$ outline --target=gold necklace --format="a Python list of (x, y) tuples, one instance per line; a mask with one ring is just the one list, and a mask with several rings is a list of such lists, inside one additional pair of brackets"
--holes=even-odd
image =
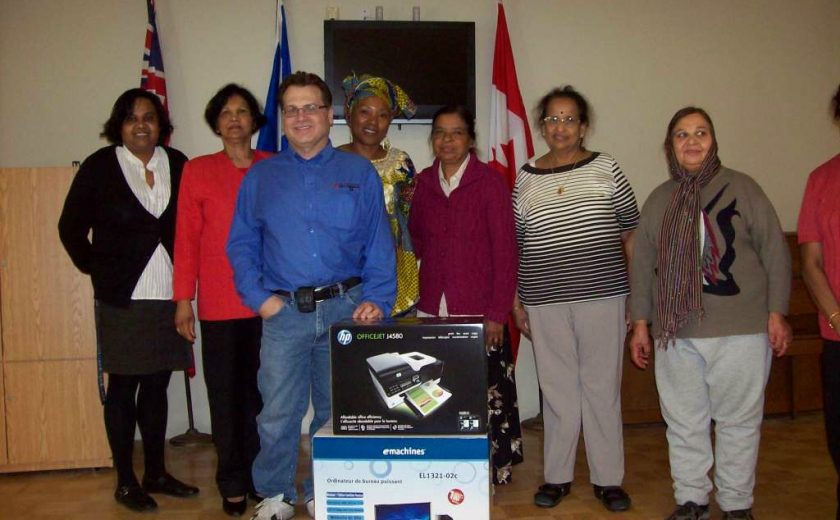
[[(564, 172), (566, 174), (560, 179), (560, 184), (557, 190), (557, 195), (562, 195), (565, 190), (565, 185), (568, 181), (572, 171), (575, 169), (578, 163), (582, 158), (582, 157), (574, 161), (571, 168), (568, 171)], [(552, 174), (556, 173), (555, 167), (550, 169)], [(576, 152), (574, 157), (577, 157), (578, 153)], [(567, 165), (563, 165), (558, 167), (559, 168)]]

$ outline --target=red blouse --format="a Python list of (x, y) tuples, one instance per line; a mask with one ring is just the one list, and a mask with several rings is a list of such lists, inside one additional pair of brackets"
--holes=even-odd
[[(198, 317), (202, 320), (224, 320), (254, 317), (255, 313), (243, 304), (234, 287), (232, 271), (225, 250), (240, 185), (247, 171), (236, 167), (224, 152), (220, 152), (195, 158), (187, 162), (183, 171), (177, 210), (174, 255), (174, 300), (194, 299), (198, 284)], [(255, 150), (252, 164), (271, 156), (268, 152)]]
[[(824, 269), (830, 287), (836, 299), (840, 300), (840, 153), (812, 172), (809, 176), (798, 220), (798, 243), (819, 242), (822, 246)], [(820, 313), (819, 320), (821, 334), (823, 338), (833, 341), (840, 341), (840, 332), (831, 329), (825, 316)]]

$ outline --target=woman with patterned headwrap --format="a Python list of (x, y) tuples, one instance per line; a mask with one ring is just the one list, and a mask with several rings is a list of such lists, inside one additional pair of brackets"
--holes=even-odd
[(352, 137), (351, 142), (338, 147), (342, 150), (360, 155), (370, 160), (378, 172), (383, 184), (386, 207), (397, 248), (397, 293), (392, 316), (404, 315), (414, 309), (418, 299), (418, 268), (407, 227), (407, 221), (411, 199), (414, 189), (413, 180), (415, 168), (408, 154), (401, 150), (391, 147), (386, 138), (391, 121), (396, 116), (401, 114), (408, 119), (414, 115), (416, 108), (409, 96), (397, 85), (384, 78), (366, 75), (358, 76), (354, 74), (344, 78), (343, 85), (346, 97), (345, 111)]

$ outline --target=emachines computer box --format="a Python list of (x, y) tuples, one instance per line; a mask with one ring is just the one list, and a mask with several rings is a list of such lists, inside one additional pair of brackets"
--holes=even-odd
[(489, 520), (490, 511), (489, 443), (486, 435), (396, 436), (390, 435), (336, 436), (326, 424), (312, 439), (314, 493), (316, 518), (350, 520)]
[(355, 322), (342, 322), (331, 327), (332, 412), (333, 432), (338, 435), (423, 435), (484, 434), (487, 430), (487, 372), (483, 325), (480, 320), (469, 318), (434, 319), (402, 318), (365, 325)]

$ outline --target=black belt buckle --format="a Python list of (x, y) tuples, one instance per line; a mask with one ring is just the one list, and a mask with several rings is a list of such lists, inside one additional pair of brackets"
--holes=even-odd
[(315, 311), (316, 303), (314, 291), (314, 287), (310, 286), (308, 287), (299, 287), (294, 293), (294, 298), (298, 311), (302, 313), (310, 313)]

